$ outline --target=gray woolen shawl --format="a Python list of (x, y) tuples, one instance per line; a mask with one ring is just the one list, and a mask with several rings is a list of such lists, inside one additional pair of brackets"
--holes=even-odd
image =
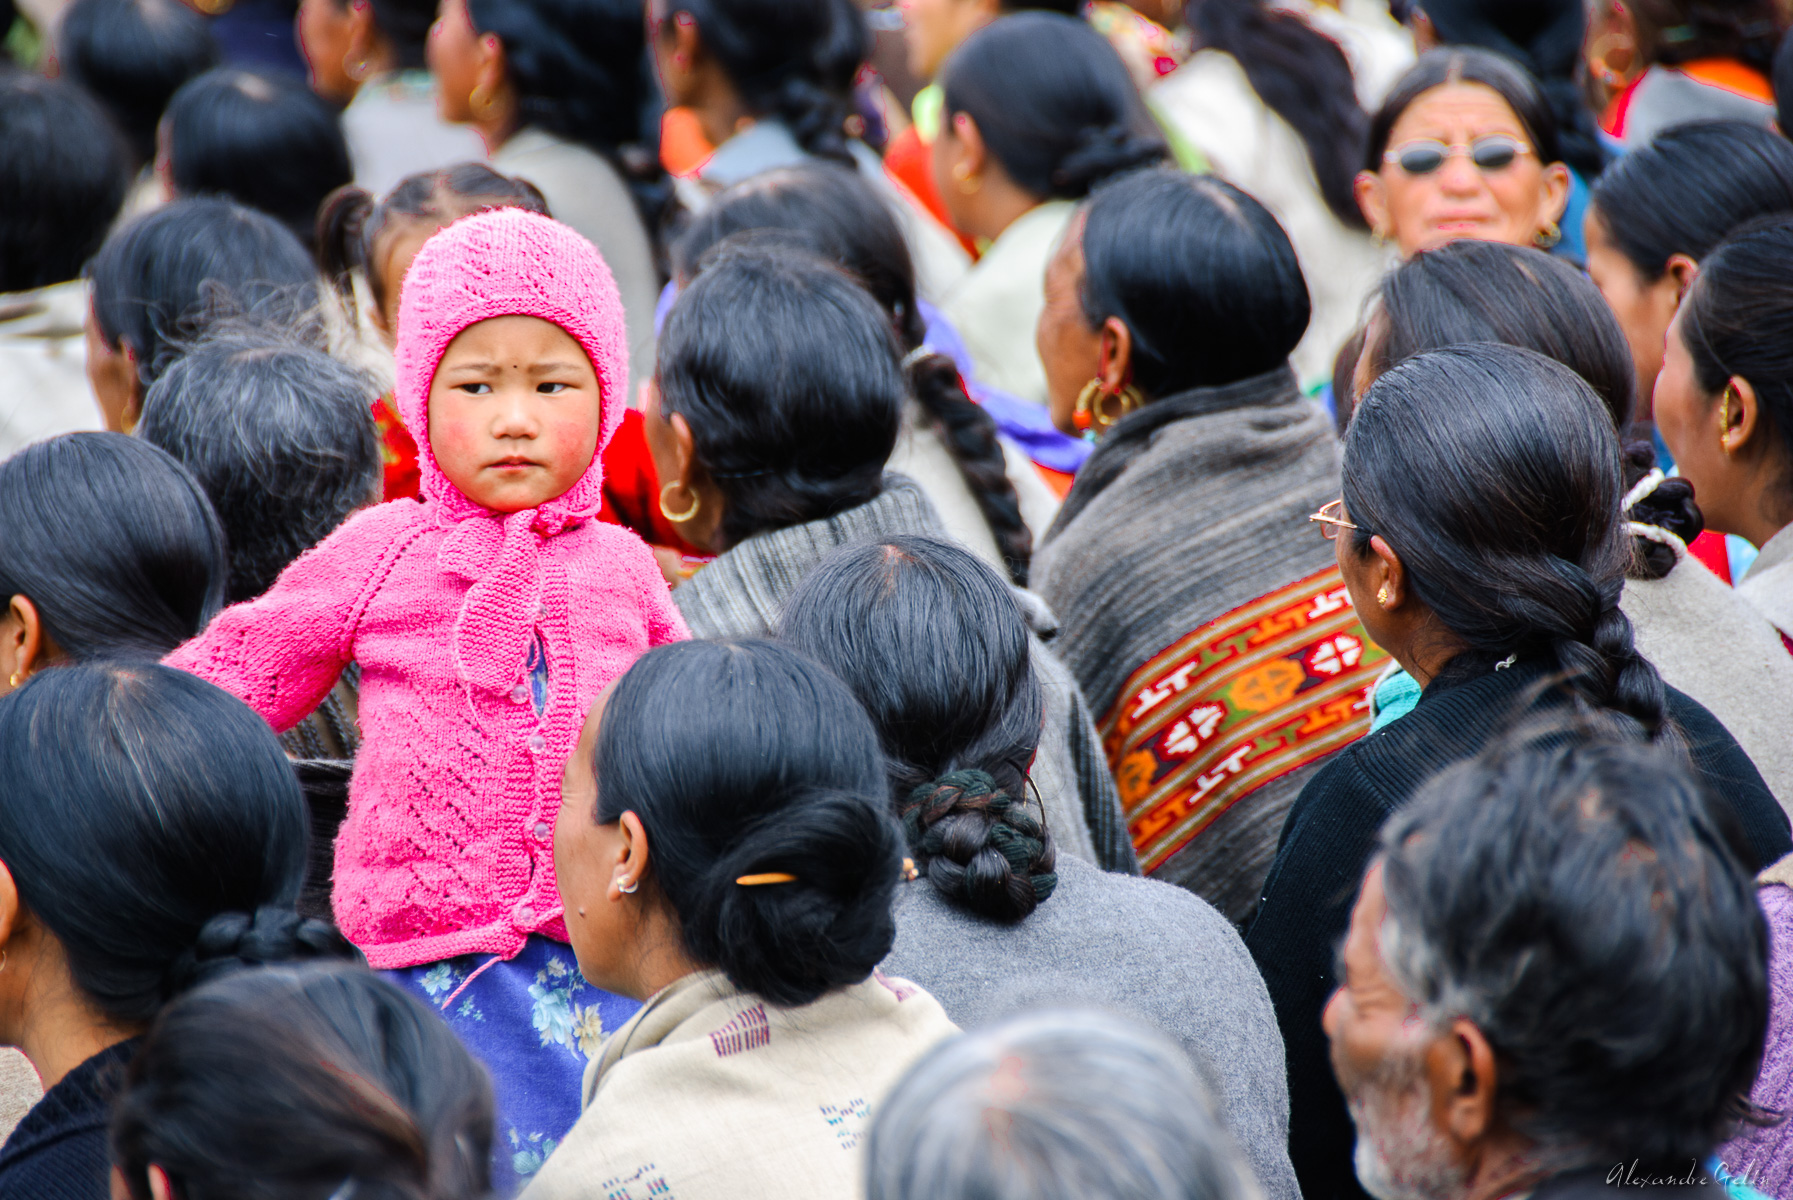
[[(724, 553), (671, 594), (694, 638), (773, 637), (782, 606), (803, 577), (831, 551), (845, 545), (899, 535), (925, 536), (951, 542), (934, 508), (917, 484), (898, 473), (887, 473), (881, 494), (861, 506), (825, 519), (753, 535)], [(1060, 847), (1107, 870), (1138, 874), (1138, 867), (1121, 813), (1117, 792), (1085, 701), (1069, 671), (1040, 641), (1043, 626), (1049, 633), (1052, 621), (1038, 598), (1016, 589), (1017, 599), (1033, 627), (1033, 665), (1040, 682), (1045, 711), (1041, 745), (1030, 775), (1045, 807), (1048, 824)]]
[(1287, 1148), (1289, 1104), (1283, 1043), (1266, 986), (1237, 932), (1213, 908), (1188, 892), (1155, 881), (1102, 873), (1075, 859), (1059, 858), (1057, 888), (1032, 914), (1012, 925), (984, 919), (948, 901), (924, 878), (898, 886), (896, 942), (881, 968), (886, 974), (911, 980), (936, 997), (953, 1021), (968, 1031), (1024, 1008), (1043, 1006), (1093, 1006), (1143, 1020), (1180, 1042), (1210, 1087), (1222, 1115), (1270, 1200), (1299, 1200), (1300, 1194)]
[[(1031, 581), (1061, 623), (1054, 649), (1073, 674), (1100, 722), (1133, 672), (1187, 633), (1257, 598), (1322, 570), (1333, 562), (1333, 548), (1306, 518), (1340, 496), (1339, 446), (1331, 422), (1319, 407), (1299, 394), (1292, 369), (1284, 368), (1221, 387), (1199, 389), (1155, 401), (1116, 423), (1082, 469), (1034, 560)], [(1289, 807), (1318, 762), (1261, 786), (1230, 808), (1154, 873), (1154, 877), (1188, 887), (1239, 924), (1254, 912)]]

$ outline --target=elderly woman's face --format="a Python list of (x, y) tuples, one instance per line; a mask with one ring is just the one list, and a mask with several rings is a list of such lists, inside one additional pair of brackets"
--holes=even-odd
[(1373, 230), (1397, 243), (1402, 257), (1464, 238), (1531, 246), (1561, 218), (1568, 199), (1568, 169), (1559, 163), (1542, 164), (1524, 126), (1509, 104), (1493, 89), (1477, 83), (1444, 84), (1418, 96), (1391, 128), (1386, 159), (1375, 172), (1361, 172), (1356, 183), (1359, 204)]
[(1049, 409), (1054, 425), (1065, 433), (1077, 435), (1073, 417), (1078, 395), (1100, 369), (1101, 331), (1090, 327), (1080, 301), (1085, 269), (1082, 247), (1083, 215), (1078, 213), (1068, 227), (1059, 248), (1050, 261), (1045, 276), (1045, 303), (1036, 327), (1036, 348), (1044, 367), (1048, 386)]

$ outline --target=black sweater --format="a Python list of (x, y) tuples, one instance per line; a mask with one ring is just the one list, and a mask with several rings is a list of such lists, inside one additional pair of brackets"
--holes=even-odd
[(0, 1149), (0, 1200), (110, 1200), (110, 1161), (108, 1133), (112, 1101), (141, 1039), (130, 1039), (96, 1054), (68, 1073), (29, 1111)]
[[(1290, 1152), (1306, 1200), (1364, 1197), (1352, 1169), (1354, 1129), (1331, 1069), (1320, 1013), (1336, 985), (1335, 953), (1346, 932), (1359, 883), (1384, 820), (1441, 769), (1476, 754), (1505, 727), (1526, 693), (1550, 670), (1541, 663), (1521, 663), (1508, 670), (1442, 674), (1428, 686), (1413, 712), (1340, 751), (1309, 781), (1291, 809), (1246, 943), (1267, 982), (1285, 1042), (1291, 1098)], [(1668, 710), (1686, 736), (1696, 766), (1716, 794), (1728, 799), (1761, 866), (1793, 851), (1787, 818), (1747, 756), (1716, 718), (1690, 698), (1670, 688)], [(1560, 693), (1548, 693), (1538, 705), (1561, 704)]]

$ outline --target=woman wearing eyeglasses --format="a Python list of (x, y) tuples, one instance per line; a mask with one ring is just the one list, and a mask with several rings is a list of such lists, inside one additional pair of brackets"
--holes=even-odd
[(1477, 343), (1419, 353), (1382, 374), (1365, 395), (1345, 438), (1341, 499), (1315, 513), (1363, 626), (1425, 689), (1413, 712), (1338, 752), (1313, 776), (1292, 808), (1247, 943), (1269, 986), (1287, 1048), (1291, 1097), (1290, 1147), (1303, 1193), (1313, 1197), (1355, 1196), (1352, 1122), (1331, 1070), (1320, 1012), (1336, 984), (1335, 949), (1347, 928), (1353, 880), (1360, 878), (1382, 823), (1429, 778), (1476, 754), (1526, 714), (1558, 722), (1554, 736), (1651, 741), (1686, 751), (1718, 804), (1726, 808), (1758, 870), (1793, 848), (1786, 817), (1733, 737), (1703, 706), (1670, 687), (1635, 647), (1631, 622), (1618, 605), (1632, 551), (1621, 508), (1624, 491), (1618, 439), (1609, 412), (1588, 384), (1565, 365), (1518, 347)]
[(1502, 57), (1476, 48), (1430, 51), (1397, 85), (1370, 123), (1367, 162), (1356, 178), (1356, 198), (1375, 236), (1395, 243), (1402, 258), (1461, 238), (1552, 248), (1563, 237), (1560, 225), (1570, 193), (1570, 171), (1560, 160), (1556, 122), (1541, 88), (1522, 68)]

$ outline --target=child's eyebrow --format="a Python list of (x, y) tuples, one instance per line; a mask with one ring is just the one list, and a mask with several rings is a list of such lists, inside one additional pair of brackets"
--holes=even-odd
[(570, 360), (552, 360), (550, 361), (532, 363), (528, 369), (529, 373), (538, 375), (542, 374), (578, 371), (578, 364)]

